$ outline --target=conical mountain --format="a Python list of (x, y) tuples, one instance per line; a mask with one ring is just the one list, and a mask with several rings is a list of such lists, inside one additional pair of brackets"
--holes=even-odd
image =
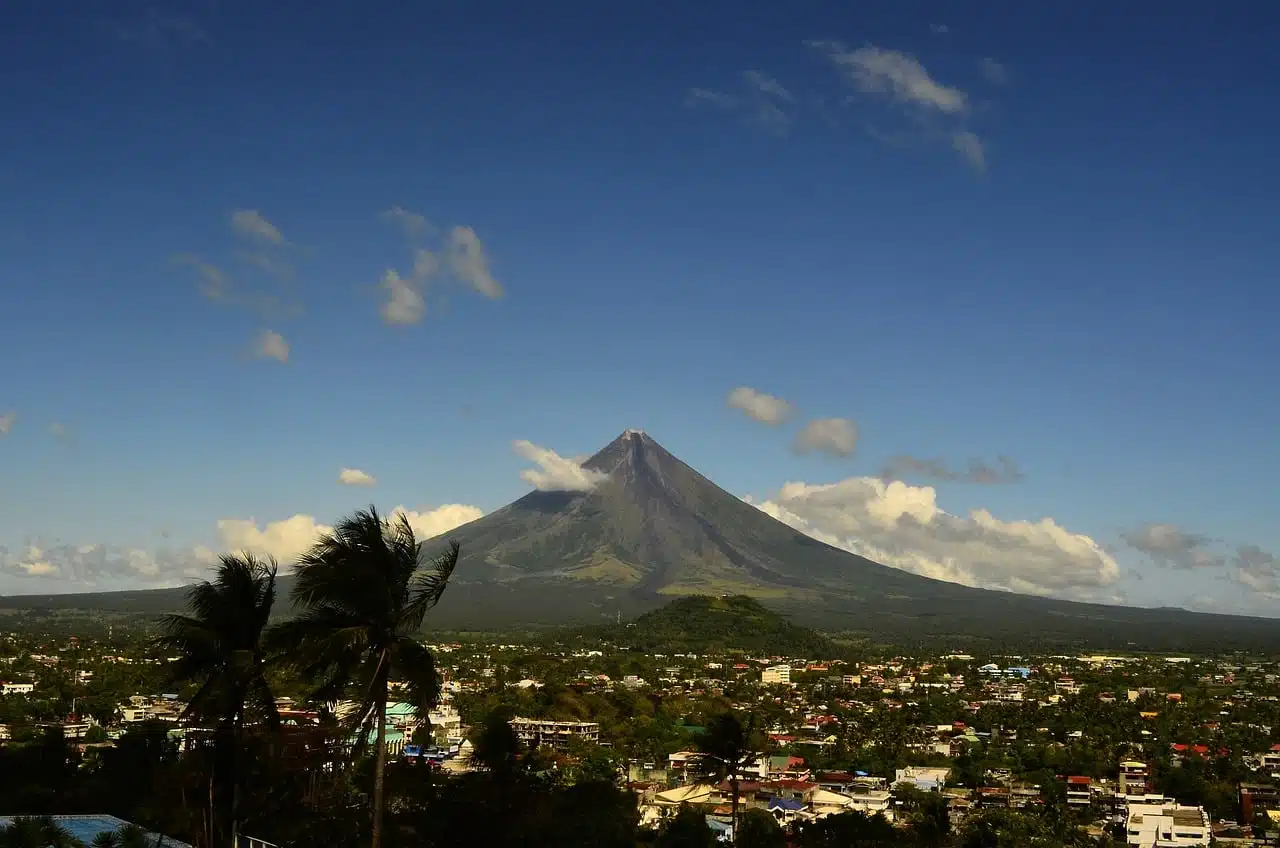
[(721, 488), (677, 458), (642, 431), (629, 429), (582, 465), (599, 478), (585, 491), (534, 491), (503, 508), (449, 533), (468, 552), (467, 581), (563, 580), (612, 586), (638, 597), (708, 593), (784, 594), (792, 598), (816, 597), (825, 589), (848, 589), (863, 578), (895, 583), (913, 577), (819, 543), (770, 517)]
[[(583, 464), (588, 473), (574, 491), (535, 491), (488, 515), (426, 543), (427, 554), (440, 549), (448, 538), (460, 541), (463, 555), (444, 601), (432, 614), (432, 626), (466, 630), (610, 621), (650, 610), (675, 597), (697, 594), (752, 596), (801, 623), (828, 629), (861, 631), (878, 640), (926, 640), (951, 646), (976, 640), (1017, 653), (1040, 646), (1140, 647), (1153, 650), (1273, 649), (1280, 641), (1280, 620), (1079, 603), (963, 587), (883, 566), (800, 533), (715, 485), (641, 431), (628, 430)], [(0, 597), (0, 608), (115, 610), (152, 613), (179, 610), (185, 602), (185, 590), (162, 589), (128, 592)], [(287, 596), (291, 577), (280, 578), (280, 597)]]

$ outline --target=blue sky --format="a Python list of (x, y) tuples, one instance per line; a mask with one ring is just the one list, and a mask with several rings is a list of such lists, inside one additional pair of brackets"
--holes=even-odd
[[(283, 555), (321, 524), (368, 502), (407, 508), (425, 529), (496, 508), (529, 490), (521, 471), (593, 452), (628, 427), (640, 427), (723, 486), (821, 537), (925, 574), (1063, 596), (1262, 612), (1280, 607), (1275, 509), (1280, 220), (1275, 214), (1279, 58), (1269, 37), (1280, 17), (1269, 5), (897, 4), (862, 10), (843, 4), (434, 3), (367, 6), (331, 2), (111, 4), (19, 1), (0, 37), (0, 94), (0, 363), (0, 593), (177, 583), (202, 573), (209, 551), (249, 542)], [(726, 402), (739, 386), (786, 400), (793, 414), (770, 425)], [(853, 452), (828, 438), (808, 453), (794, 448), (810, 421), (838, 418), (857, 424)], [(993, 467), (1000, 455), (1015, 461), (1021, 478), (992, 486), (964, 479), (971, 458)], [(377, 478), (372, 489), (338, 483), (343, 467)], [(905, 478), (895, 489), (878, 481), (889, 464)], [(515, 439), (555, 452), (518, 455)]]

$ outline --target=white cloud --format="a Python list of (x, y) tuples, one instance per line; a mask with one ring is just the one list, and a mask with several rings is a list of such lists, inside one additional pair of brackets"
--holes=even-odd
[(384, 299), (380, 307), (380, 313), (385, 323), (393, 325), (406, 325), (421, 322), (427, 310), (421, 283), (416, 280), (403, 278), (395, 269), (387, 269), (380, 284), (385, 291)]
[(11, 411), (0, 416), (0, 436), (5, 436), (9, 434), (17, 421), (17, 413)]
[(233, 211), (231, 218), (231, 228), (236, 234), (248, 239), (270, 244), (284, 244), (285, 240), (280, 230), (263, 216), (259, 211), (242, 209)]
[(770, 426), (775, 426), (784, 422), (794, 411), (792, 404), (778, 397), (758, 391), (753, 388), (744, 386), (733, 389), (728, 395), (727, 404), (731, 407), (741, 411), (752, 419)]
[(376, 478), (360, 469), (346, 468), (341, 468), (338, 478), (338, 482), (343, 485), (371, 487), (376, 485)]
[(985, 152), (983, 142), (975, 133), (966, 130), (955, 132), (952, 136), (952, 147), (972, 168), (983, 173), (986, 169)]
[(269, 330), (263, 330), (254, 341), (250, 352), (255, 358), (264, 359), (271, 359), (284, 363), (288, 361), (290, 352), (290, 346), (280, 333)]
[(985, 57), (979, 61), (979, 67), (984, 77), (993, 84), (1002, 86), (1008, 84), (1010, 80), (1010, 76), (1007, 69), (1004, 65), (989, 57)]
[(590, 490), (608, 477), (606, 473), (586, 468), (579, 462), (562, 456), (551, 450), (534, 444), (526, 440), (513, 441), (513, 448), (516, 453), (537, 465), (537, 469), (527, 469), (521, 472), (521, 478), (541, 491), (560, 491), (583, 492)]
[[(330, 532), (333, 528), (329, 525), (318, 522), (312, 515), (297, 514), (288, 518), (260, 525), (253, 519), (223, 519), (217, 522), (218, 538), (225, 549), (233, 551), (249, 551), (265, 556), (271, 556), (286, 564), (293, 563), (314, 544), (322, 534)], [(418, 511), (398, 506), (385, 516), (394, 519), (404, 515), (419, 541), (425, 541), (483, 516), (483, 511), (474, 506), (459, 504), (446, 504), (434, 509)]]
[(809, 46), (821, 51), (855, 88), (866, 94), (884, 95), (898, 102), (951, 115), (963, 114), (968, 108), (968, 99), (965, 91), (937, 82), (913, 55), (869, 45), (852, 50), (839, 41), (810, 41)]
[(930, 31), (935, 34), (945, 34), (949, 32), (949, 27), (945, 24), (930, 24)]
[(185, 551), (149, 551), (139, 547), (92, 544), (74, 545), (59, 543), (34, 543), (14, 552), (0, 546), (0, 573), (23, 578), (52, 579), (69, 588), (98, 588), (115, 589), (141, 585), (151, 586), (180, 585), (205, 574), (212, 557), (197, 550)]
[(796, 437), (795, 450), (801, 453), (816, 451), (839, 457), (847, 457), (855, 452), (858, 436), (857, 426), (851, 420), (842, 418), (812, 419)]
[(1092, 538), (1068, 531), (1049, 517), (1034, 521), (1002, 521), (983, 508), (971, 511), (967, 516), (952, 515), (937, 506), (935, 489), (867, 477), (853, 477), (831, 484), (788, 483), (771, 498), (756, 505), (764, 512), (815, 538), (890, 566), (922, 575), (978, 587), (1001, 589), (1031, 594), (1096, 595), (1097, 590), (1115, 583), (1120, 577), (1117, 562)]
[(489, 267), (489, 260), (483, 244), (477, 234), (471, 227), (461, 226), (453, 226), (450, 231), (446, 247), (449, 264), (455, 276), (489, 299), (501, 298), (504, 293), (502, 285), (493, 277)]

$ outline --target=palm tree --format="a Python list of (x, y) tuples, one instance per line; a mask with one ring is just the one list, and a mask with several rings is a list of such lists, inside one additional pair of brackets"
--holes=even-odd
[(83, 848), (83, 844), (49, 816), (40, 817), (18, 817), (13, 819), (8, 826), (0, 827), (0, 848)]
[(694, 767), (699, 776), (709, 781), (727, 780), (730, 784), (731, 802), (732, 839), (736, 845), (738, 833), (738, 815), (740, 799), (740, 781), (760, 755), (760, 748), (755, 737), (754, 717), (749, 714), (745, 724), (734, 712), (726, 712), (715, 716), (709, 721), (705, 732), (698, 742), (699, 753), (694, 763)]
[[(260, 719), (273, 729), (279, 725), (279, 717), (266, 674), (265, 633), (274, 601), (277, 566), (274, 560), (261, 561), (248, 553), (222, 556), (214, 580), (196, 584), (188, 593), (189, 615), (170, 615), (163, 620), (163, 635), (156, 640), (156, 647), (178, 658), (169, 668), (175, 681), (196, 681), (200, 684), (181, 717), (216, 722), (219, 738), (230, 737), (226, 753), (231, 786), (228, 817), (233, 844), (237, 834), (240, 781), (238, 770), (243, 728), (246, 718)], [(213, 776), (210, 780), (210, 843), (214, 842)]]
[(303, 675), (316, 683), (313, 699), (333, 702), (353, 689), (357, 706), (348, 719), (349, 729), (355, 732), (355, 752), (362, 751), (372, 733), (376, 733), (372, 844), (376, 848), (381, 844), (386, 756), (386, 712), (389, 682), (393, 675), (408, 686), (408, 700), (422, 715), (436, 703), (441, 685), (431, 652), (415, 639), (427, 612), (439, 602), (458, 560), (460, 547), (455, 541), (436, 559), (426, 562), (422, 547), (404, 515), (385, 521), (372, 506), (344, 519), (320, 539), (298, 562), (292, 598), (301, 611), (299, 616), (278, 626), (273, 638)]
[(118, 831), (102, 831), (96, 835), (90, 844), (90, 848), (121, 848), (121, 838)]

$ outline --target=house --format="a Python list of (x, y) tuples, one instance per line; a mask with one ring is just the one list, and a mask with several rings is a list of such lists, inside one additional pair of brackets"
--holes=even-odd
[(7, 695), (28, 695), (33, 693), (35, 688), (35, 684), (30, 682), (4, 682), (0, 684), (0, 694)]
[(1275, 810), (1280, 810), (1280, 788), (1273, 785), (1263, 784), (1242, 783), (1239, 787), (1239, 795), (1242, 818), (1242, 822), (1250, 822), (1259, 814)]

